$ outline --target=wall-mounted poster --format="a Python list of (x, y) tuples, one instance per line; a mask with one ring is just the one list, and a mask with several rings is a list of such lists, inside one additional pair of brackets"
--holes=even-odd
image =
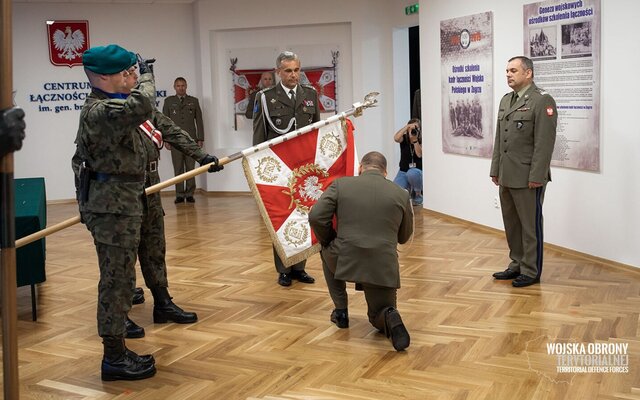
[(485, 157), (491, 157), (493, 142), (493, 41), (492, 11), (478, 14), (441, 21), (440, 28), (441, 54), (442, 110), (442, 140), (444, 152)]
[(579, 0), (577, 1), (547, 1), (524, 5), (524, 53), (534, 61), (534, 80), (537, 85), (551, 94), (557, 103), (558, 117), (557, 137), (551, 165), (594, 171), (600, 171), (600, 137), (599, 132), (600, 108), (600, 0)]

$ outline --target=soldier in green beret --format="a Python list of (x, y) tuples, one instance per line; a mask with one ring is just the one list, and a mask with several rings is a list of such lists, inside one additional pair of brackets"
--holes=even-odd
[[(98, 258), (100, 273), (97, 310), (98, 332), (103, 339), (104, 351), (101, 374), (103, 380), (134, 380), (147, 378), (156, 374), (155, 361), (152, 355), (140, 356), (126, 348), (124, 338), (126, 333), (125, 320), (130, 307), (135, 283), (134, 267), (141, 242), (141, 229), (147, 201), (144, 192), (147, 172), (151, 165), (151, 157), (146, 148), (151, 138), (142, 135), (139, 128), (154, 116), (156, 91), (152, 72), (148, 64), (140, 57), (117, 45), (93, 47), (83, 54), (83, 64), (92, 89), (82, 108), (76, 142), (77, 149), (72, 162), (76, 176), (77, 192), (81, 219), (93, 236)], [(141, 74), (137, 87), (130, 88), (131, 75), (135, 74), (136, 62)], [(168, 297), (165, 286), (161, 293)]]
[[(296, 54), (286, 50), (278, 56), (276, 62), (276, 72), (281, 81), (276, 85), (258, 92), (255, 98), (253, 114), (253, 145), (255, 145), (311, 124), (320, 120), (320, 107), (316, 90), (311, 86), (299, 84), (300, 72), (300, 60)], [(306, 283), (314, 283), (315, 279), (305, 272), (306, 259), (289, 267), (284, 266), (274, 247), (274, 259), (276, 270), (278, 274), (278, 283), (282, 286), (290, 286), (293, 279)]]

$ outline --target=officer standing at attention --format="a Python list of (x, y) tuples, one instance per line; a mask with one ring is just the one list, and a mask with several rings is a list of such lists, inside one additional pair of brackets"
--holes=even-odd
[[(279, 83), (272, 87), (261, 91), (256, 95), (253, 111), (253, 145), (255, 145), (319, 121), (320, 115), (317, 92), (313, 87), (299, 84), (300, 70), (300, 60), (296, 54), (286, 50), (278, 56), (276, 62), (276, 73), (280, 79)], [(278, 282), (281, 286), (291, 286), (292, 278), (304, 283), (314, 283), (315, 279), (305, 272), (306, 259), (290, 267), (285, 267), (277, 253), (274, 246), (274, 260), (276, 269), (279, 275)]]
[[(181, 128), (189, 134), (193, 140), (197, 142), (200, 147), (203, 147), (204, 133), (202, 114), (198, 99), (187, 94), (187, 84), (186, 79), (182, 77), (177, 77), (174, 82), (174, 89), (176, 94), (165, 99), (162, 112)], [(176, 176), (194, 169), (195, 165), (195, 160), (180, 151), (167, 146), (167, 149), (171, 150), (171, 154), (174, 171)], [(175, 203), (178, 204), (186, 201), (190, 203), (195, 203), (195, 198), (193, 197), (196, 187), (195, 177), (189, 179), (185, 182), (180, 182), (175, 185), (176, 191), (176, 196)]]
[(509, 256), (511, 261), (506, 270), (494, 273), (493, 278), (500, 280), (512, 280), (513, 287), (524, 287), (540, 282), (543, 262), (543, 225), (542, 206), (547, 182), (551, 180), (550, 165), (556, 137), (557, 117), (556, 104), (552, 96), (534, 84), (534, 63), (527, 57), (519, 56), (510, 59), (506, 69), (507, 83), (514, 90), (505, 95), (500, 102), (490, 173), (493, 183), (498, 185), (506, 237), (510, 251)]

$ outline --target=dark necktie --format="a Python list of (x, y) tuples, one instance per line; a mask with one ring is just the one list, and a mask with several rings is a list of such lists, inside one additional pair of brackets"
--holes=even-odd
[(295, 92), (293, 89), (290, 89), (289, 94), (290, 94), (290, 98), (292, 101), (295, 106), (296, 101), (296, 97)]
[(510, 106), (513, 107), (513, 105), (517, 102), (518, 96), (519, 95), (515, 92), (514, 91), (511, 101)]

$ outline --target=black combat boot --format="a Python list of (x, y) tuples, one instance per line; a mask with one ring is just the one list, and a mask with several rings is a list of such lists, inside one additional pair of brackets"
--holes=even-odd
[(145, 334), (144, 328), (138, 325), (127, 316), (126, 320), (125, 321), (125, 330), (126, 328), (125, 338), (135, 339), (138, 338), (142, 338), (146, 335)]
[(101, 368), (101, 377), (104, 381), (127, 380), (135, 380), (146, 379), (156, 374), (155, 361), (151, 355), (139, 356), (134, 352), (126, 348), (123, 337), (106, 336), (108, 337), (103, 337), (104, 355)]
[(152, 288), (151, 291), (154, 298), (154, 306), (153, 315), (154, 323), (165, 323), (169, 321), (184, 324), (193, 323), (197, 321), (197, 317), (196, 313), (190, 312), (186, 312), (173, 303), (166, 287), (159, 288)]
[(133, 305), (140, 304), (144, 303), (145, 300), (144, 295), (144, 291), (141, 287), (137, 287), (134, 289), (134, 293), (132, 299), (132, 303)]

